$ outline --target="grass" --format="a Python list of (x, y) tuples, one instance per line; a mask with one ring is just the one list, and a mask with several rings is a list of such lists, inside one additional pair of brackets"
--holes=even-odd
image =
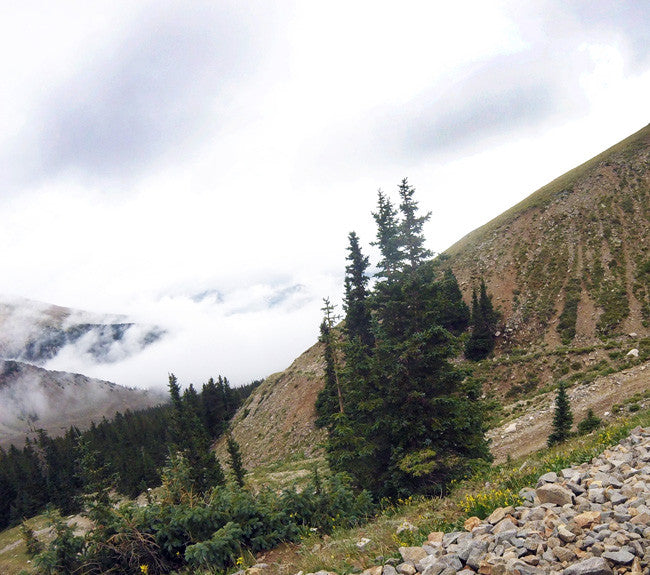
[[(17, 526), (0, 532), (0, 572), (3, 575), (17, 575), (22, 572), (27, 573), (32, 573), (30, 559), (26, 552), (26, 548), (21, 535), (20, 526)], [(35, 531), (46, 528), (48, 524), (44, 515), (40, 515), (30, 519), (26, 523)], [(16, 543), (18, 541), (18, 545), (3, 552), (1, 551)]]
[(481, 227), (467, 235), (443, 252), (452, 257), (466, 250), (470, 246), (479, 244), (494, 231), (509, 224), (523, 213), (536, 208), (543, 208), (551, 202), (554, 198), (563, 193), (570, 193), (575, 182), (603, 161), (614, 155), (621, 155), (627, 158), (632, 157), (636, 151), (642, 148), (650, 132), (650, 126), (646, 126), (634, 134), (598, 155), (566, 173), (535, 192), (519, 203)]

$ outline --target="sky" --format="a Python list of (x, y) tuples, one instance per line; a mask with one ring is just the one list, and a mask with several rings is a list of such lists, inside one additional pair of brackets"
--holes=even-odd
[(101, 313), (126, 314), (135, 321), (162, 326), (169, 334), (162, 341), (125, 361), (99, 365), (69, 353), (49, 366), (140, 387), (164, 386), (171, 371), (186, 385), (224, 374), (237, 386), (281, 370), (317, 340), (323, 296), (340, 303), (348, 232), (355, 230), (372, 260), (375, 229), (372, 216), (378, 188), (394, 197), (400, 180), (407, 176), (423, 211), (433, 212), (425, 231), (429, 249), (439, 252), (558, 176), (647, 125), (650, 94), (650, 11), (646, 1), (561, 0), (448, 2), (150, 1), (26, 0), (0, 3), (0, 236), (2, 250), (0, 293)]

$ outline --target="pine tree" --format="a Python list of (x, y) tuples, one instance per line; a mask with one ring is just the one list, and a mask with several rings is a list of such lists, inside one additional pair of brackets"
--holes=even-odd
[[(331, 469), (349, 473), (359, 486), (371, 490), (377, 497), (440, 492), (454, 479), (466, 472), (476, 460), (490, 458), (482, 427), (483, 410), (478, 383), (469, 379), (449, 361), (454, 349), (454, 337), (445, 327), (460, 329), (463, 322), (460, 293), (452, 273), (439, 281), (437, 265), (423, 260), (430, 255), (423, 245), (422, 226), (429, 216), (418, 216), (412, 189), (405, 180), (401, 185), (403, 222), (395, 228), (395, 214), (388, 200), (380, 193), (380, 211), (375, 216), (378, 226), (377, 239), (391, 238), (392, 242), (377, 242), (382, 252), (380, 279), (369, 297), (374, 345), (366, 351), (357, 337), (344, 344), (345, 360), (341, 373), (345, 386), (345, 413), (334, 413), (329, 417), (327, 456)], [(390, 254), (384, 247), (388, 246), (396, 249)], [(351, 292), (348, 279), (346, 293)]]
[(440, 304), (439, 302), (440, 314), (439, 323), (453, 334), (457, 336), (461, 335), (468, 327), (470, 318), (470, 310), (463, 300), (461, 291), (456, 278), (451, 269), (448, 268), (444, 271), (442, 280), (440, 283)]
[(229, 462), (235, 481), (240, 488), (244, 486), (244, 477), (248, 471), (244, 470), (240, 446), (230, 433), (227, 439), (227, 450), (229, 454)]
[(402, 257), (400, 250), (400, 227), (397, 218), (397, 212), (390, 201), (381, 190), (378, 190), (378, 198), (377, 211), (372, 213), (377, 225), (377, 241), (370, 244), (378, 247), (382, 256), (378, 266), (380, 270), (378, 276), (388, 279), (400, 268)]
[(324, 305), (321, 309), (324, 313), (324, 317), (320, 327), (320, 340), (324, 345), (325, 375), (325, 384), (317, 396), (315, 407), (318, 417), (315, 424), (320, 427), (331, 427), (335, 414), (343, 414), (345, 410), (342, 383), (339, 375), (338, 358), (338, 344), (336, 336), (333, 332), (334, 324), (337, 318), (334, 313), (335, 309), (328, 298), (323, 298)]
[(568, 397), (566, 391), (566, 384), (563, 382), (559, 382), (555, 404), (555, 408), (552, 426), (552, 432), (547, 439), (548, 447), (564, 441), (570, 437), (573, 423), (573, 417)]
[(371, 316), (369, 308), (367, 286), (369, 279), (366, 273), (369, 263), (368, 257), (363, 255), (359, 244), (359, 239), (354, 231), (348, 235), (349, 241), (348, 254), (346, 258), (350, 263), (346, 267), (344, 308), (346, 312), (345, 330), (348, 340), (358, 337), (362, 344), (369, 348), (373, 345), (374, 339), (371, 329)]
[(431, 211), (422, 216), (417, 216), (418, 204), (414, 199), (415, 188), (408, 184), (407, 178), (404, 178), (399, 187), (399, 193), (401, 200), (399, 207), (403, 217), (400, 227), (400, 247), (403, 252), (403, 256), (412, 269), (415, 268), (426, 259), (432, 257), (432, 252), (424, 247), (425, 238), (422, 231), (423, 225), (431, 218)]
[(472, 300), (471, 325), (472, 331), (469, 340), (468, 338), (465, 348), (465, 355), (467, 359), (478, 361), (488, 356), (494, 348), (496, 338), (495, 334), (499, 316), (494, 309), (489, 295), (484, 280), (481, 280), (480, 287), (480, 293), (479, 297), (473, 289)]

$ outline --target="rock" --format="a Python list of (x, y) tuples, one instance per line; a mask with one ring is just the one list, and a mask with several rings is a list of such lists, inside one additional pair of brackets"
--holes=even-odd
[(422, 547), (399, 547), (399, 553), (401, 554), (403, 562), (409, 562), (416, 563), (421, 560), (428, 556), (426, 552)]
[(580, 514), (573, 518), (573, 520), (579, 527), (584, 529), (586, 527), (592, 525), (600, 520), (601, 514), (599, 511), (587, 511)]
[(356, 544), (357, 548), (361, 550), (365, 550), (368, 545), (372, 541), (368, 538), (363, 537), (365, 538), (361, 538)]
[(560, 485), (551, 483), (538, 487), (535, 491), (537, 497), (542, 504), (547, 503), (552, 503), (559, 506), (573, 503), (573, 495), (571, 491)]
[(379, 566), (372, 567), (363, 571), (362, 574), (365, 575), (382, 575), (383, 570), (383, 566), (379, 565)]
[(415, 575), (416, 571), (415, 567), (412, 564), (408, 563), (400, 563), (396, 568), (397, 572), (403, 575)]
[(434, 544), (442, 544), (444, 535), (444, 532), (443, 532), (437, 531), (439, 532), (432, 532), (428, 535), (428, 539), (429, 543)]
[(397, 575), (397, 571), (396, 570), (392, 565), (388, 564), (387, 564), (383, 566), (383, 569), (381, 575)]
[(606, 560), (601, 557), (591, 557), (593, 558), (586, 559), (568, 567), (562, 572), (562, 575), (613, 575), (613, 571), (609, 566)]
[(636, 348), (634, 348), (627, 352), (626, 356), (629, 357), (638, 358), (639, 356), (639, 350)]
[(566, 547), (559, 546), (553, 549), (553, 553), (558, 560), (562, 562), (567, 562), (575, 560), (576, 554), (572, 551)]
[(396, 534), (401, 534), (401, 533), (406, 531), (411, 532), (417, 532), (418, 528), (414, 526), (414, 525), (407, 521), (404, 521), (396, 530)]
[(569, 543), (575, 541), (576, 535), (563, 526), (558, 527), (558, 535), (559, 539), (566, 543)]
[(554, 472), (549, 472), (539, 477), (538, 482), (538, 486), (540, 486), (545, 483), (553, 483), (557, 482), (558, 478), (557, 474)]
[(627, 551), (619, 550), (621, 551), (609, 552), (604, 552), (602, 555), (603, 558), (608, 559), (612, 561), (617, 564), (628, 565), (632, 563), (635, 557), (633, 554)]
[(464, 523), (464, 528), (468, 531), (470, 532), (481, 524), (481, 520), (478, 517), (474, 516), (473, 517), (469, 517)]

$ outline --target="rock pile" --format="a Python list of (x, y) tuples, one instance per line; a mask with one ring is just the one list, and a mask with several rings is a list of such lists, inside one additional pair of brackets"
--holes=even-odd
[(627, 439), (588, 463), (541, 476), (535, 489), (528, 488), (519, 492), (524, 502), (521, 506), (496, 509), (487, 519), (470, 518), (466, 523), (467, 532), (432, 533), (422, 547), (400, 547), (402, 562), (367, 570), (367, 575), (478, 575), (581, 575), (650, 574), (650, 429), (636, 428)]

